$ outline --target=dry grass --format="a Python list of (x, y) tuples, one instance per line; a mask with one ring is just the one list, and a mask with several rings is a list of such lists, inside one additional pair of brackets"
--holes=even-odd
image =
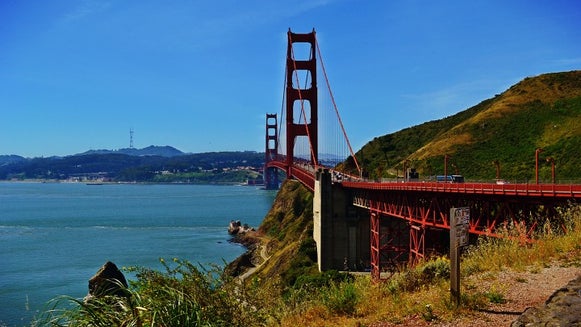
[[(462, 305), (457, 309), (450, 300), (448, 276), (435, 274), (433, 272), (443, 272), (445, 258), (439, 258), (422, 264), (410, 270), (404, 270), (394, 275), (387, 282), (373, 283), (368, 276), (358, 276), (353, 283), (360, 297), (352, 314), (335, 315), (321, 303), (314, 302), (304, 306), (298, 311), (286, 312), (279, 326), (388, 326), (397, 325), (416, 326), (439, 325), (467, 326), (488, 325), (492, 326), (516, 319), (514, 315), (528, 306), (541, 303), (556, 289), (581, 272), (581, 207), (575, 207), (563, 213), (568, 226), (568, 234), (546, 234), (533, 243), (525, 246), (516, 239), (490, 239), (484, 240), (464, 253), (461, 266), (462, 284)], [(544, 283), (540, 288), (538, 283)]]

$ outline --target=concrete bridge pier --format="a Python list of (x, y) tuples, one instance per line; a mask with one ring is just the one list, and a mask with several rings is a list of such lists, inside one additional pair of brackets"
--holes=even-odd
[(339, 270), (362, 271), (370, 266), (370, 223), (368, 215), (359, 215), (360, 211), (353, 206), (349, 191), (345, 189), (339, 184), (333, 184), (331, 174), (328, 169), (319, 169), (315, 175), (315, 181), (313, 205), (313, 211), (314, 227), (313, 236), (317, 246), (317, 255), (319, 270), (323, 271), (332, 269)]

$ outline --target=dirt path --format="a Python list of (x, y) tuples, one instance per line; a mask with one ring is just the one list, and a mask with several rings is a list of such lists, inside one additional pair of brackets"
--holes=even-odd
[[(527, 308), (541, 306), (556, 291), (566, 285), (571, 281), (581, 275), (581, 267), (563, 267), (553, 263), (550, 267), (534, 269), (525, 272), (503, 271), (496, 274), (486, 274), (463, 281), (464, 285), (473, 288), (470, 292), (485, 292), (493, 290), (503, 295), (505, 303), (491, 304), (486, 310), (478, 311), (462, 311), (455, 320), (449, 322), (433, 322), (429, 323), (419, 318), (411, 318), (397, 326), (440, 326), (453, 327), (510, 326)], [(390, 327), (395, 325), (387, 323), (371, 324), (372, 327)]]
[(495, 289), (504, 296), (506, 303), (493, 304), (485, 311), (475, 313), (475, 317), (468, 317), (468, 320), (459, 319), (458, 324), (452, 324), (448, 326), (508, 326), (515, 320), (529, 307), (535, 307), (541, 305), (556, 291), (560, 288), (565, 286), (572, 280), (581, 275), (581, 268), (577, 267), (562, 267), (554, 263), (552, 266), (525, 272), (504, 271), (499, 273), (496, 278), (489, 280), (483, 280), (487, 277), (485, 275), (471, 281), (476, 285), (478, 290), (483, 291)]
[(243, 281), (250, 276), (259, 268), (270, 258), (267, 254), (266, 246), (260, 242), (259, 242), (257, 246), (261, 248), (260, 249), (259, 253), (261, 258), (262, 259), (260, 264), (254, 267), (248, 269), (245, 273), (238, 277)]

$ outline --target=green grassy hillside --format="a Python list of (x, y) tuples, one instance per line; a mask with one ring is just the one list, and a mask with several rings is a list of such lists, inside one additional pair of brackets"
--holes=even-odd
[(558, 182), (581, 179), (581, 157), (577, 154), (581, 146), (581, 71), (566, 72), (546, 74), (525, 79), (504, 92), (473, 107), (449, 117), (429, 122), (376, 138), (364, 146), (356, 155), (370, 178), (393, 178), (397, 175), (401, 176), (405, 160), (408, 167), (417, 167), (421, 179), (444, 173), (444, 156), (449, 155), (448, 172), (463, 174), (469, 180), (493, 180), (496, 176), (496, 161), (500, 166), (501, 178), (522, 181), (534, 179), (535, 150), (542, 147), (540, 170), (540, 180), (551, 181), (551, 165), (546, 159), (553, 158)]

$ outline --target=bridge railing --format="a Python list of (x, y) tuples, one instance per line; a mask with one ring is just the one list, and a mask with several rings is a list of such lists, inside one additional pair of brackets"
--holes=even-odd
[(581, 199), (581, 184), (507, 184), (485, 183), (467, 183), (423, 182), (382, 182), (384, 183), (363, 181), (358, 182), (350, 181), (344, 181), (343, 186), (349, 188), (353, 188), (373, 190), (388, 190), (407, 191), (430, 192), (460, 193), (469, 194), (503, 195), (526, 196), (551, 197), (561, 197)]
[(432, 192), (438, 192), (468, 194), (499, 195), (508, 196), (526, 196), (551, 197), (581, 199), (581, 184), (570, 183), (566, 184), (541, 183), (537, 184), (526, 183), (490, 182), (475, 182), (457, 183), (426, 181), (405, 181), (400, 179), (386, 180), (373, 180), (365, 179), (326, 167), (312, 165), (308, 160), (294, 160), (290, 170), (286, 163), (286, 156), (278, 155), (274, 160), (268, 163), (270, 165), (286, 171), (286, 172), (291, 171), (292, 177), (297, 179), (310, 189), (314, 189), (314, 177), (317, 169), (324, 168), (331, 172), (332, 182), (337, 183), (342, 183), (344, 187), (357, 189)]

